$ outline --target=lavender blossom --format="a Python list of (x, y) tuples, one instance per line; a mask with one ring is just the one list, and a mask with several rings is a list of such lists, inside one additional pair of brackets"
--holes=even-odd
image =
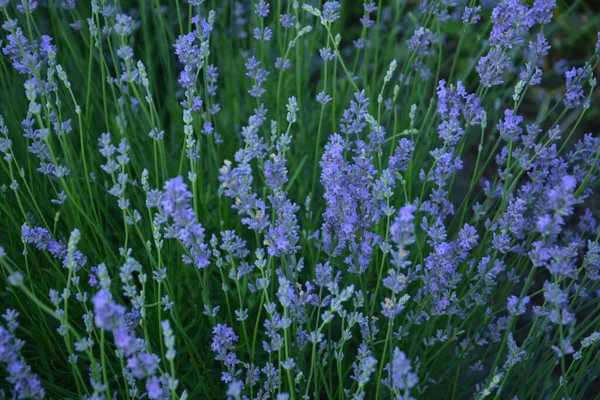
[(0, 363), (5, 365), (5, 370), (6, 374), (5, 379), (8, 383), (11, 393), (14, 398), (23, 399), (28, 398), (41, 399), (45, 397), (45, 392), (37, 375), (32, 372), (31, 368), (20, 354), (21, 349), (25, 343), (17, 338), (16, 339), (15, 333), (18, 323), (15, 318), (19, 315), (16, 311), (10, 309), (3, 315), (3, 319), (7, 322), (7, 327), (0, 325)]
[(187, 186), (183, 181), (183, 177), (176, 177), (166, 182), (165, 184), (160, 207), (166, 218), (172, 220), (172, 224), (165, 227), (165, 237), (170, 238), (175, 238), (181, 241), (187, 252), (183, 257), (184, 264), (193, 264), (196, 268), (201, 269), (205, 268), (210, 264), (209, 259), (210, 253), (208, 249), (208, 245), (204, 242), (205, 236), (204, 229), (198, 221), (194, 211), (191, 206), (192, 193), (188, 191)]
[(583, 89), (583, 84), (589, 75), (587, 68), (577, 68), (573, 67), (572, 69), (565, 72), (566, 84), (566, 93), (563, 102), (567, 108), (577, 108), (585, 97)]

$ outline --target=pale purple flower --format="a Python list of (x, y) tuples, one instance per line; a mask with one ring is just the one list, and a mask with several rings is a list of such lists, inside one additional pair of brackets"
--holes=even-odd
[(328, 1), (323, 4), (323, 19), (328, 22), (333, 22), (340, 18), (339, 10), (341, 9), (341, 4), (337, 1)]
[(508, 60), (505, 50), (500, 47), (495, 47), (490, 50), (488, 54), (480, 58), (476, 68), (475, 68), (479, 75), (481, 80), (481, 84), (486, 88), (502, 84), (504, 82), (502, 78), (507, 64)]
[(542, 57), (547, 55), (548, 51), (551, 47), (546, 39), (542, 33), (538, 33), (536, 37), (536, 41), (529, 41), (529, 47), (530, 51), (538, 57)]
[(388, 377), (383, 382), (384, 384), (392, 389), (397, 389), (401, 391), (406, 395), (409, 391), (417, 385), (418, 381), (418, 376), (412, 371), (412, 367), (404, 352), (403, 352), (396, 346), (393, 351), (392, 359), (392, 363), (387, 363), (385, 368), (388, 373)]
[(589, 72), (587, 68), (577, 68), (573, 67), (573, 68), (565, 72), (566, 84), (566, 91), (563, 103), (568, 108), (577, 108), (585, 97), (584, 95), (583, 84), (589, 75)]
[(461, 18), (463, 23), (466, 24), (476, 24), (481, 18), (480, 14), (481, 10), (481, 6), (477, 6), (475, 7), (465, 7), (464, 11)]
[(520, 315), (525, 313), (527, 304), (529, 304), (530, 300), (528, 296), (523, 297), (523, 299), (519, 299), (517, 296), (511, 295), (507, 300), (507, 309), (511, 315)]
[(166, 226), (165, 238), (175, 238), (179, 240), (189, 253), (183, 256), (183, 262), (187, 264), (192, 264), (199, 269), (206, 268), (209, 264), (210, 252), (206, 243), (204, 243), (205, 237), (203, 226), (197, 221), (197, 217), (191, 205), (192, 194), (188, 189), (181, 176), (168, 180), (165, 184), (161, 199), (161, 208), (166, 218), (172, 220), (172, 225)]
[(552, 21), (554, 8), (556, 7), (556, 0), (535, 0), (533, 5), (529, 11), (529, 16), (538, 24), (546, 24)]
[(7, 324), (7, 328), (0, 324), (0, 364), (4, 364), (5, 368), (5, 379), (7, 383), (5, 387), (9, 390), (13, 398), (18, 399), (24, 399), (29, 398), (40, 399), (45, 397), (45, 392), (37, 375), (32, 372), (31, 368), (20, 354), (20, 351), (25, 343), (14, 335), (18, 324), (15, 318), (19, 315), (16, 311), (8, 309), (3, 317)]
[(165, 400), (169, 398), (167, 390), (163, 387), (161, 382), (159, 378), (154, 376), (146, 381), (146, 387), (148, 398), (151, 400)]
[(327, 95), (325, 91), (321, 91), (323, 92), (319, 92), (316, 97), (317, 102), (322, 103), (320, 104), (324, 105), (332, 101), (332, 100), (331, 96)]
[(289, 29), (289, 28), (293, 27), (295, 23), (296, 17), (290, 14), (281, 14), (280, 17), (280, 22), (283, 28)]
[(265, 18), (269, 14), (270, 4), (264, 0), (260, 0), (255, 6), (255, 11), (257, 15), (261, 18)]
[(411, 38), (406, 42), (409, 50), (418, 52), (418, 54), (423, 55), (427, 54), (427, 47), (435, 40), (435, 36), (433, 34), (428, 28), (421, 27), (416, 30)]

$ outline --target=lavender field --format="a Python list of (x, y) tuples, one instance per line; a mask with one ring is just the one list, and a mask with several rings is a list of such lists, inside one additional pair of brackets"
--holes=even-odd
[(600, 4), (591, 0), (379, 0), (375, 1), (265, 0), (0, 0), (0, 399), (268, 399), (583, 400), (600, 398), (600, 96), (596, 89), (600, 66)]

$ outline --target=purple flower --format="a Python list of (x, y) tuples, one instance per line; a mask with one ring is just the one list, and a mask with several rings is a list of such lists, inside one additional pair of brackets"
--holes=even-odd
[(148, 398), (152, 400), (165, 400), (169, 398), (168, 393), (163, 387), (159, 378), (154, 376), (146, 381), (146, 387)]
[[(344, 261), (349, 267), (349, 271), (355, 273), (361, 273), (365, 271), (370, 260), (373, 242), (378, 242), (380, 238), (368, 231), (382, 216), (382, 206), (374, 192), (380, 185), (373, 186), (373, 178), (376, 174), (372, 159), (366, 151), (357, 151), (357, 155), (352, 158), (352, 162), (344, 162), (344, 139), (338, 134), (334, 134), (330, 138), (320, 162), (322, 168), (321, 181), (325, 189), (326, 208), (323, 216), (324, 220), (321, 229), (323, 248), (327, 253), (336, 256), (340, 256), (345, 248), (351, 251)], [(343, 128), (350, 132), (357, 132), (361, 129), (358, 124), (363, 113), (362, 108), (366, 101), (363, 94), (355, 94), (357, 102), (354, 102), (343, 118)]]
[(15, 398), (19, 399), (34, 398), (44, 398), (45, 392), (37, 375), (31, 372), (31, 367), (22, 358), (18, 358), (7, 364), (6, 369), (7, 376), (6, 379), (12, 387), (11, 388), (11, 392)]
[(574, 193), (577, 183), (576, 179), (570, 175), (563, 175), (554, 187), (547, 192), (546, 204), (549, 210), (552, 210), (556, 213), (562, 216), (570, 216), (573, 212), (573, 206), (580, 202), (578, 199), (574, 197)]
[(378, 9), (375, 2), (371, 2), (369, 3), (363, 3), (363, 7), (365, 11), (365, 12), (370, 14), (375, 12)]
[(239, 259), (243, 259), (247, 256), (249, 252), (246, 248), (246, 242), (237, 236), (233, 230), (221, 231), (222, 240), (222, 244), (220, 245), (220, 249), (226, 252), (231, 254), (235, 257)]
[(520, 126), (524, 118), (516, 114), (514, 110), (510, 109), (506, 109), (504, 113), (504, 119), (498, 122), (498, 129), (503, 139), (508, 142), (512, 139), (515, 142), (519, 141), (523, 130)]
[(20, 27), (16, 27), (13, 33), (8, 34), (6, 46), (2, 48), (2, 52), (11, 59), (13, 66), (17, 71), (19, 73), (34, 76), (34, 71), (39, 70), (42, 65), (39, 55), (27, 38)]
[(556, 6), (556, 0), (535, 0), (535, 1), (532, 7), (529, 11), (529, 17), (533, 19), (535, 23), (540, 24), (545, 24), (551, 22), (553, 15), (553, 11)]
[(369, 382), (371, 376), (376, 370), (377, 360), (372, 356), (372, 352), (369, 349), (367, 344), (363, 341), (360, 346), (358, 350), (357, 361), (353, 363), (353, 370), (354, 372), (351, 378), (357, 382), (358, 382), (360, 389)]
[(122, 325), (113, 330), (115, 344), (119, 349), (124, 350), (126, 354), (130, 353), (135, 345), (134, 340), (135, 342), (135, 337), (131, 333), (127, 326)]
[(328, 47), (327, 48), (323, 48), (319, 49), (319, 53), (321, 57), (324, 61), (330, 61), (334, 60), (336, 56), (335, 52), (332, 48)]
[(259, 41), (270, 41), (272, 37), (272, 30), (268, 27), (264, 27), (264, 29), (258, 28), (259, 27), (255, 28), (254, 28), (253, 32), (254, 34), (254, 38)]
[(511, 48), (522, 43), (525, 36), (536, 21), (526, 5), (521, 4), (521, 1), (516, 0), (500, 1), (493, 10), (491, 15), (492, 25), (492, 30), (490, 34), (490, 45), (493, 47), (499, 46), (503, 48)]
[[(440, 80), (438, 84), (437, 96), (438, 98), (437, 111), (443, 121), (438, 127), (438, 135), (447, 142), (451, 144), (461, 136), (464, 130), (464, 123), (475, 125), (480, 124), (483, 119), (484, 112), (480, 104), (480, 99), (474, 94), (469, 94), (461, 81), (457, 81), (456, 85), (447, 85), (445, 80)], [(461, 115), (464, 122), (460, 121)]]
[(375, 24), (375, 21), (370, 19), (369, 16), (365, 15), (359, 19), (364, 28), (368, 28), (367, 29), (371, 27)]
[(393, 155), (391, 155), (389, 159), (389, 163), (388, 167), (391, 172), (396, 173), (405, 172), (408, 168), (409, 163), (411, 162), (415, 146), (413, 141), (407, 138), (403, 138), (398, 141), (398, 144), (395, 150)]
[(35, 11), (38, 5), (38, 1), (32, 0), (24, 1), (26, 0), (21, 0), (17, 6), (16, 6), (18, 11), (23, 14), (28, 13)]
[(527, 304), (530, 302), (530, 298), (527, 296), (520, 300), (517, 296), (511, 295), (507, 300), (507, 309), (511, 315), (520, 315), (525, 313)]
[(182, 64), (187, 65), (191, 65), (196, 64), (199, 53), (199, 47), (195, 43), (196, 36), (191, 32), (184, 35), (179, 36), (174, 46), (175, 48), (175, 53)]
[(337, 1), (328, 1), (323, 4), (323, 19), (328, 22), (333, 22), (340, 18), (339, 10), (341, 9), (341, 4)]
[(295, 23), (296, 17), (290, 14), (281, 14), (280, 17), (280, 22), (282, 26), (283, 27), (287, 29), (293, 27)]
[(526, 83), (532, 86), (540, 84), (542, 79), (542, 72), (539, 68), (535, 66), (531, 62), (527, 62), (525, 70), (521, 72), (520, 76), (520, 80), (524, 83)]
[(459, 239), (458, 244), (465, 252), (475, 247), (478, 242), (479, 236), (475, 228), (467, 224), (466, 223), (459, 233)]
[(587, 244), (587, 250), (586, 254), (584, 258), (584, 266), (587, 272), (589, 278), (593, 281), (600, 280), (600, 244), (597, 242), (589, 240)]
[(265, 242), (268, 247), (268, 251), (269, 255), (279, 257), (286, 255), (291, 255), (300, 249), (299, 242), (299, 227), (297, 223), (297, 219), (295, 214), (299, 211), (300, 207), (290, 201), (282, 191), (268, 197), (272, 204), (272, 208), (275, 212), (276, 216), (275, 220), (265, 237)]
[(479, 75), (481, 80), (481, 84), (486, 88), (502, 84), (504, 82), (502, 76), (506, 67), (508, 60), (505, 50), (500, 47), (494, 47), (489, 51), (487, 55), (482, 57), (478, 62), (477, 67), (475, 68)]
[[(47, 229), (41, 227), (31, 228), (26, 224), (23, 224), (22, 229), (22, 238), (24, 242), (35, 245), (38, 250), (48, 251), (53, 257), (61, 262), (63, 267), (68, 267), (67, 250), (66, 245), (61, 241), (54, 240)], [(74, 272), (77, 272), (87, 264), (87, 258), (79, 251), (76, 249), (72, 255), (72, 265)]]
[(430, 177), (428, 177), (428, 180), (432, 181), (440, 188), (447, 186), (447, 182), (454, 173), (454, 172), (462, 169), (462, 162), (460, 158), (454, 156), (454, 152), (444, 152), (443, 149), (434, 149), (430, 153), (436, 161), (435, 166)]
[(544, 297), (546, 301), (553, 305), (562, 306), (568, 304), (568, 298), (566, 294), (562, 291), (559, 285), (546, 281), (544, 284)]
[(419, 55), (427, 55), (427, 48), (431, 42), (435, 40), (435, 36), (433, 34), (428, 28), (421, 27), (416, 30), (411, 38), (406, 42), (408, 47), (410, 51), (417, 51)]
[[(454, 242), (434, 242), (432, 239), (429, 243), (434, 247), (433, 251), (426, 257), (421, 278), (424, 285), (419, 294), (418, 298), (429, 295), (434, 314), (450, 314), (454, 312), (453, 308), (448, 308), (451, 303), (452, 291), (456, 286), (462, 276), (458, 271), (458, 265), (466, 258), (466, 253)], [(424, 223), (422, 227), (427, 228), (427, 224)]]
[(316, 97), (317, 102), (322, 103), (320, 104), (324, 105), (332, 101), (332, 100), (331, 96), (327, 95), (325, 91), (321, 91), (323, 92), (319, 92)]
[(207, 67), (205, 75), (207, 83), (208, 83), (207, 90), (208, 94), (211, 96), (216, 96), (216, 92), (217, 88), (216, 84), (218, 79), (219, 74), (218, 71), (218, 67), (212, 64)]
[(538, 57), (542, 57), (548, 54), (548, 51), (551, 47), (546, 39), (542, 33), (538, 33), (536, 37), (536, 41), (529, 42), (529, 50), (533, 53)]
[(385, 368), (388, 373), (388, 377), (382, 382), (392, 389), (398, 389), (406, 393), (407, 393), (418, 384), (418, 376), (412, 371), (412, 367), (404, 352), (403, 352), (397, 347), (395, 347), (393, 353), (391, 363), (387, 363)]
[[(521, 349), (517, 346), (516, 342), (513, 337), (513, 333), (509, 331), (508, 338), (508, 351), (507, 360), (505, 364), (505, 368), (509, 368), (513, 366), (522, 361), (525, 356), (527, 355), (526, 351)], [(527, 301), (530, 300), (526, 297)]]
[(197, 217), (191, 205), (192, 194), (188, 189), (181, 176), (169, 180), (165, 183), (162, 195), (161, 208), (166, 218), (172, 220), (172, 225), (166, 227), (165, 238), (175, 238), (181, 241), (188, 254), (183, 256), (183, 262), (187, 264), (193, 264), (199, 269), (206, 268), (209, 264), (210, 252), (206, 243), (204, 243), (205, 236), (204, 229), (201, 224), (197, 221)]
[(584, 98), (583, 82), (589, 77), (589, 70), (586, 68), (577, 68), (573, 67), (572, 69), (565, 72), (566, 84), (566, 91), (563, 103), (568, 108), (575, 108), (579, 106)]
[(228, 396), (232, 396), (234, 398), (240, 398), (244, 386), (243, 382), (238, 380), (235, 380), (230, 382), (228, 387), (227, 394)]
[(583, 215), (581, 215), (578, 223), (578, 227), (582, 232), (591, 233), (595, 232), (598, 225), (598, 222), (594, 216), (590, 209), (586, 208)]
[(553, 324), (562, 325), (567, 325), (573, 323), (575, 319), (574, 315), (567, 310), (568, 302), (568, 298), (567, 294), (563, 292), (559, 284), (546, 281), (544, 284), (544, 298), (551, 307), (544, 312)]
[[(215, 13), (211, 11), (207, 19), (201, 19), (196, 16), (192, 20), (196, 30), (179, 36), (174, 45), (175, 53), (180, 61), (183, 65), (183, 69), (180, 74), (179, 78), (179, 82), (185, 89), (193, 91), (193, 89), (198, 71), (203, 62), (204, 58), (208, 56), (210, 35), (212, 31), (215, 17)], [(211, 80), (207, 78), (210, 84), (215, 84)], [(192, 107), (189, 103), (185, 106)], [(209, 92), (213, 91), (209, 88)]]
[(232, 328), (225, 324), (219, 324), (213, 328), (213, 340), (211, 346), (212, 351), (222, 355), (229, 351), (234, 349), (235, 344), (238, 340), (238, 336), (234, 332)]
[(286, 70), (290, 68), (291, 66), (290, 60), (289, 59), (285, 59), (285, 62), (281, 57), (277, 57), (276, 60), (275, 64), (275, 68), (279, 70)]
[(92, 297), (94, 309), (95, 322), (96, 326), (104, 330), (112, 331), (125, 325), (125, 307), (117, 304), (112, 300), (109, 292), (102, 290)]
[[(319, 287), (326, 287), (330, 285), (334, 280), (333, 273), (333, 269), (330, 263), (328, 262), (322, 264), (320, 263), (316, 265), (315, 272), (315, 277), (314, 284)], [(341, 275), (340, 271), (337, 276)]]
[(134, 23), (133, 18), (127, 15), (123, 14), (117, 14), (115, 17), (115, 24), (113, 28), (116, 33), (121, 36), (128, 36), (132, 34), (134, 27)]
[(152, 376), (157, 372), (160, 359), (157, 355), (148, 353), (143, 351), (131, 357), (127, 361), (127, 367), (132, 373), (136, 378), (141, 379)]
[(18, 326), (16, 319), (18, 315), (16, 311), (8, 309), (3, 316), (7, 323), (8, 330), (5, 326), (0, 325), (0, 363), (5, 364), (6, 370), (5, 378), (13, 398), (18, 399), (34, 398), (39, 399), (44, 398), (45, 392), (37, 375), (31, 372), (31, 368), (19, 353), (24, 343), (14, 335), (15, 331)]
[(134, 55), (133, 49), (129, 46), (121, 46), (117, 51), (117, 56), (122, 59), (126, 61), (132, 59)]
[(350, 100), (350, 107), (344, 110), (340, 124), (340, 131), (344, 134), (348, 134), (359, 135), (367, 126), (366, 120), (367, 114), (367, 110), (370, 104), (370, 101), (364, 90), (359, 93), (354, 93), (354, 100)]
[(391, 290), (395, 294), (402, 292), (406, 287), (407, 281), (407, 277), (403, 274), (396, 271), (391, 268), (388, 272), (388, 277), (384, 278), (382, 282), (385, 287)]
[(268, 71), (260, 67), (261, 62), (256, 60), (255, 56), (251, 56), (247, 61), (245, 65), (247, 70), (246, 75), (254, 80), (253, 87), (248, 92), (252, 97), (259, 98), (263, 95), (266, 91), (262, 86), (266, 80), (269, 75)]
[(465, 7), (464, 11), (461, 18), (463, 23), (466, 24), (476, 24), (481, 18), (480, 14), (481, 10), (481, 6), (476, 6), (478, 7)]
[(414, 243), (414, 221), (415, 217), (414, 214), (418, 208), (414, 205), (410, 204), (404, 206), (399, 209), (396, 216), (393, 221), (392, 225), (390, 227), (390, 233), (391, 239), (400, 249), (404, 248), (408, 245)]
[(57, 50), (56, 46), (52, 45), (51, 42), (53, 40), (50, 36), (46, 35), (42, 35), (41, 37), (40, 48), (40, 52), (48, 58), (53, 58), (55, 55)]

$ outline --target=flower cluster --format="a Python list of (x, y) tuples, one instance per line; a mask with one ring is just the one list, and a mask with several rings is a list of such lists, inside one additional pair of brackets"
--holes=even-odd
[(0, 274), (0, 297), (6, 311), (0, 321), (0, 398), (47, 398), (183, 400), (209, 397), (242, 400), (507, 398), (588, 399), (599, 393), (600, 297), (600, 149), (597, 78), (600, 57), (599, 13), (589, 3), (540, 0), (321, 1), (274, 1), (270, 0), (143, 2), (0, 0)]

